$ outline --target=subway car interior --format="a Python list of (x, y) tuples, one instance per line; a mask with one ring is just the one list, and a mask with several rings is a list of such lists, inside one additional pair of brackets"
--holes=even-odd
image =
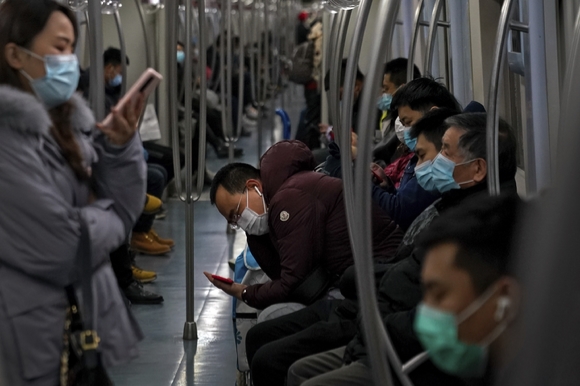
[[(580, 0), (1, 0), (0, 31), (3, 56), (0, 65), (0, 175), (0, 271), (0, 385), (212, 385), (579, 385), (580, 315), (579, 203), (580, 85)], [(80, 106), (89, 132), (68, 133), (74, 147), (58, 127), (79, 118), (61, 106)], [(79, 158), (89, 174), (81, 179), (71, 152), (85, 149), (78, 136), (89, 138), (94, 163)], [(48, 121), (44, 135), (25, 127), (14, 140), (11, 128), (28, 125), (37, 105)], [(63, 181), (76, 175), (82, 187), (62, 193)], [(122, 314), (104, 304), (105, 295), (122, 303)], [(75, 91), (54, 102), (72, 78)], [(106, 250), (107, 260), (96, 264), (97, 251)], [(55, 43), (39, 49), (54, 30)], [(102, 270), (112, 271), (104, 290)], [(78, 300), (82, 323), (75, 319)], [(57, 279), (66, 270), (78, 274)]]

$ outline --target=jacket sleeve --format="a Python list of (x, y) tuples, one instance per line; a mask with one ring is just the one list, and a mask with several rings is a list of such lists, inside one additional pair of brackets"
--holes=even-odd
[[(287, 189), (277, 193), (275, 200), (270, 204), (269, 215), (270, 230), (275, 237), (280, 260), (280, 278), (271, 281), (263, 284), (248, 287), (245, 299), (251, 307), (264, 308), (274, 304), (289, 301), (291, 293), (308, 275), (317, 265), (324, 243), (324, 235), (320, 204), (308, 194), (296, 189)], [(280, 218), (282, 211), (286, 211), (289, 217), (285, 221)]]
[(402, 184), (398, 191), (394, 193), (390, 193), (382, 189), (378, 185), (373, 185), (372, 192), (373, 201), (378, 205), (402, 228), (406, 230), (420, 213), (428, 206), (438, 198), (426, 191), (419, 185), (415, 177), (411, 177), (404, 185)]
[(124, 234), (128, 235), (142, 211), (145, 202), (146, 182), (146, 166), (143, 155), (143, 148), (138, 133), (123, 147), (114, 146), (108, 143), (104, 135), (100, 134), (95, 137), (95, 148), (100, 159), (93, 167), (94, 188), (98, 198), (113, 200), (113, 209), (124, 225)]
[(66, 198), (70, 193), (61, 190), (60, 186), (66, 186), (66, 180), (59, 185), (55, 180), (66, 177), (42, 158), (41, 140), (33, 135), (12, 134), (4, 136), (0, 144), (0, 210), (2, 216), (0, 223), (0, 263), (61, 287), (69, 283), (80, 236), (80, 216), (84, 217), (88, 225), (92, 244), (93, 265), (97, 266), (108, 259), (108, 253), (119, 245), (126, 235), (123, 219), (115, 209), (116, 203), (110, 199), (100, 199), (82, 208), (71, 206), (71, 200)]

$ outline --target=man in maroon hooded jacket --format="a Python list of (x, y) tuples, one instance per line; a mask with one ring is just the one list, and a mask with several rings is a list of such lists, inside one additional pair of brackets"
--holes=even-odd
[[(260, 171), (248, 164), (236, 163), (225, 166), (216, 175), (211, 186), (210, 199), (231, 226), (246, 231), (249, 248), (265, 273), (272, 279), (269, 283), (247, 286), (236, 283), (228, 284), (215, 280), (206, 272), (208, 278), (216, 287), (258, 309), (263, 309), (273, 304), (293, 301), (304, 302), (297, 293), (302, 291), (301, 286), (320, 268), (332, 278), (338, 278), (353, 262), (345, 210), (342, 181), (314, 171), (315, 162), (311, 151), (301, 141), (282, 141), (271, 147), (261, 158)], [(375, 258), (387, 262), (392, 258), (402, 238), (402, 233), (395, 224), (377, 205), (373, 208), (373, 253)]]

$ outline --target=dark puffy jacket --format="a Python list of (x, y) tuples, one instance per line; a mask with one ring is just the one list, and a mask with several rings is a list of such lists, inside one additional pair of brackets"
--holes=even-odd
[[(272, 281), (267, 283), (248, 287), (245, 298), (249, 305), (258, 308), (264, 308), (273, 304), (292, 300), (292, 291), (318, 266), (322, 266), (331, 274), (338, 277), (353, 263), (343, 197), (342, 180), (312, 171), (315, 165), (312, 153), (307, 146), (298, 141), (283, 141), (271, 147), (261, 159), (261, 179), (269, 215), (269, 235), (259, 236), (248, 235), (248, 244), (257, 261)], [(391, 261), (402, 238), (402, 233), (391, 219), (379, 207), (373, 206), (373, 238), (375, 259)]]
[[(424, 253), (414, 246), (417, 235), (430, 224), (433, 219), (448, 209), (456, 206), (468, 198), (472, 200), (487, 196), (487, 185), (483, 183), (466, 189), (452, 190), (442, 195), (442, 198), (426, 209), (412, 224), (398, 250), (395, 258), (398, 262), (390, 265), (381, 279), (378, 295), (379, 310), (400, 359), (404, 363), (423, 351), (424, 351), (413, 330), (413, 324), (415, 308), (422, 298), (421, 280), (420, 276)], [(447, 385), (462, 384), (461, 380), (450, 376), (438, 370), (431, 362), (427, 361), (416, 369), (410, 375), (411, 379), (415, 385)], [(346, 363), (361, 360), (368, 365), (369, 363), (363, 336), (362, 326), (359, 322), (359, 331), (354, 339), (348, 344), (344, 359)], [(515, 194), (515, 184), (513, 181), (502, 185), (502, 192), (510, 191)]]

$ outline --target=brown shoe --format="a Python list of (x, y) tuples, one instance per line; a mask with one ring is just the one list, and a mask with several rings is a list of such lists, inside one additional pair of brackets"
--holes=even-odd
[(171, 248), (174, 246), (174, 241), (171, 239), (166, 239), (162, 238), (157, 234), (155, 230), (151, 229), (148, 233), (148, 236), (152, 238), (153, 240), (162, 245), (165, 245)]
[(169, 246), (160, 244), (155, 240), (147, 233), (143, 232), (133, 232), (131, 239), (131, 248), (136, 251), (142, 253), (150, 255), (160, 255), (165, 254), (171, 251), (171, 249)]

